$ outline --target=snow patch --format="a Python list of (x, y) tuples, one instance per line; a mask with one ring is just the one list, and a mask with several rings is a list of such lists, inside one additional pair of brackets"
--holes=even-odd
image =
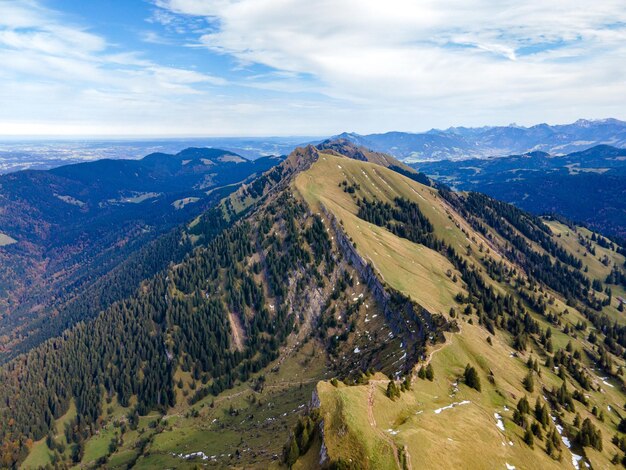
[(467, 404), (472, 403), (468, 400), (465, 400), (461, 402), (456, 402), (444, 407), (434, 410), (434, 411), (435, 414), (439, 414), (443, 411), (448, 409), (452, 409), (453, 407)]
[(602, 377), (601, 379), (603, 383), (604, 384), (610, 387), (614, 388), (614, 385), (613, 385), (608, 382), (607, 381), (608, 377)]
[(496, 423), (497, 428), (504, 432), (505, 430), (501, 415), (497, 413), (494, 413), (494, 416), (497, 422)]
[[(194, 452), (187, 454), (178, 454), (174, 453), (172, 454), (173, 456), (187, 460), (195, 458), (200, 458), (203, 460), (208, 460), (209, 456), (204, 453), (205, 452), (199, 451), (198, 452)], [(211, 456), (211, 459), (215, 459), (215, 456)]]

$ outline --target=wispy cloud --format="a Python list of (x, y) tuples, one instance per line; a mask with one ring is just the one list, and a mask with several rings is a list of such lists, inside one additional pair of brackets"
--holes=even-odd
[(604, 0), (591, 5), (587, 0), (500, 0), (385, 0), (155, 0), (141, 4), (146, 10), (140, 24), (129, 25), (136, 43), (130, 46), (92, 30), (88, 17), (83, 20), (42, 6), (37, 0), (3, 0), (0, 9), (0, 133), (33, 133), (46, 132), (173, 134), (328, 134), (343, 131), (419, 130), (445, 126), (570, 121), (580, 117), (626, 117), (626, 11), (621, 0)]
[[(454, 123), (477, 124), (485, 122), (567, 120), (582, 115), (625, 114), (617, 110), (626, 104), (626, 40), (626, 11), (621, 0), (608, 0), (592, 4), (579, 0), (539, 0), (494, 2), (490, 0), (391, 0), (386, 2), (355, 0), (330, 1), (284, 0), (225, 0), (210, 2), (199, 0), (155, 0), (161, 10), (184, 17), (204, 17), (219, 24), (219, 30), (199, 36), (198, 41), (211, 51), (232, 55), (245, 62), (263, 64), (273, 69), (316, 76), (318, 90), (351, 106), (365, 106), (376, 112), (396, 117), (390, 123), (378, 122), (379, 129), (390, 125), (405, 128)], [(364, 127), (373, 125), (359, 117), (354, 120)]]
[(0, 132), (31, 132), (44, 128), (48, 122), (51, 129), (73, 127), (60, 121), (73, 122), (78, 133), (84, 126), (110, 133), (139, 128), (149, 131), (151, 126), (157, 131), (166, 127), (163, 116), (168, 116), (168, 108), (189, 96), (205, 95), (208, 87), (221, 86), (227, 83), (225, 79), (206, 73), (163, 65), (147, 59), (137, 52), (122, 52), (108, 44), (105, 38), (91, 32), (85, 27), (67, 22), (63, 16), (32, 1), (7, 1), (0, 6), (0, 61), (3, 65), (0, 77)]

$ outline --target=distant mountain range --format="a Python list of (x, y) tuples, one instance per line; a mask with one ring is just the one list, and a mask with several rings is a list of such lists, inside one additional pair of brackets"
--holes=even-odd
[[(534, 151), (542, 151), (559, 155), (583, 150), (601, 144), (626, 148), (626, 123), (615, 119), (589, 120), (582, 119), (572, 124), (562, 125), (539, 124), (531, 127), (511, 126), (489, 126), (477, 128), (455, 127), (444, 130), (433, 129), (423, 133), (392, 132), (363, 135), (345, 132), (332, 138), (343, 139), (378, 152), (384, 152), (406, 162), (433, 161), (437, 160), (497, 157)], [(159, 152), (174, 154), (188, 147), (205, 147), (228, 150), (251, 160), (268, 155), (287, 155), (296, 147), (310, 143), (316, 145), (324, 141), (326, 137), (295, 136), (291, 137), (249, 137), (116, 140), (101, 140), (5, 141), (0, 143), (0, 174), (27, 169), (48, 169), (68, 164), (101, 159), (138, 159), (150, 153)]]
[(70, 164), (106, 159), (119, 159), (136, 160), (152, 153), (160, 153), (175, 154), (186, 148), (210, 148), (228, 150), (251, 160), (270, 155), (287, 155), (302, 142), (315, 139), (311, 136), (303, 137), (295, 136), (291, 137), (249, 137), (150, 139), (110, 139), (90, 140), (86, 139), (26, 140), (0, 140), (0, 175), (21, 170), (32, 169), (44, 170)]
[(626, 238), (626, 150), (606, 145), (599, 145), (583, 151), (561, 156), (555, 156), (539, 151), (499, 158), (414, 163), (413, 166), (436, 180), (459, 190), (479, 191), (537, 214), (558, 213), (578, 222), (582, 222), (603, 233)]
[(626, 122), (615, 119), (591, 120), (581, 119), (572, 124), (560, 125), (539, 124), (531, 127), (524, 127), (515, 125), (477, 128), (455, 127), (444, 130), (432, 130), (422, 133), (390, 132), (379, 134), (360, 135), (355, 133), (344, 133), (336, 136), (376, 151), (388, 153), (405, 162), (411, 162), (496, 157), (538, 151), (543, 151), (557, 156), (583, 150), (603, 143), (616, 147), (626, 147)]
[[(163, 468), (186, 470), (199, 468), (392, 470), (458, 468), (483, 469), (606, 469), (626, 461), (624, 430), (626, 324), (624, 318), (626, 247), (587, 229), (552, 217), (541, 218), (480, 193), (452, 191), (427, 179), (393, 157), (339, 139), (295, 149), (288, 157), (249, 161), (232, 152), (193, 148), (176, 155), (155, 154), (138, 161), (110, 161), (66, 167), (50, 172), (24, 172), (0, 178), (0, 227), (17, 242), (0, 248), (0, 277), (23, 258), (9, 278), (21, 282), (10, 311), (0, 311), (0, 467), (10, 469), (69, 468), (113, 470)], [(579, 156), (552, 157), (539, 153), (477, 163), (509, 164), (494, 173), (529, 179), (533, 171), (515, 171), (524, 165), (546, 173), (611, 174), (625, 155), (612, 147), (600, 147)], [(256, 178), (262, 164), (272, 167)], [(44, 277), (30, 276), (40, 268)]]

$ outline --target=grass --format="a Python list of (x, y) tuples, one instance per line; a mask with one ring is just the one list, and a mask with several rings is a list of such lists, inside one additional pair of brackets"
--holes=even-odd
[[(376, 423), (376, 429), (368, 423), (344, 421), (343, 435), (326, 427), (327, 447), (332, 456), (332, 448), (341, 456), (353, 455), (354, 442), (370, 442), (389, 430), (398, 450), (406, 446), (414, 468), (505, 468), (506, 463), (521, 468), (557, 468), (562, 465), (548, 457), (544, 451), (545, 443), (536, 440), (534, 449), (530, 449), (523, 441), (523, 430), (512, 422), (512, 411), (521, 396), (528, 395), (532, 406), (543, 388), (560, 387), (562, 381), (556, 374), (542, 367), (542, 377), (536, 377), (535, 393), (529, 394), (522, 386), (522, 380), (528, 371), (525, 362), (531, 354), (543, 364), (544, 354), (535, 348), (515, 358), (511, 346), (511, 336), (499, 330), (492, 338), (492, 346), (485, 341), (489, 335), (483, 328), (462, 321), (462, 333), (450, 336), (448, 344), (434, 354), (432, 362), (435, 372), (435, 381), (416, 380), (412, 392), (403, 393), (399, 400), (391, 401), (384, 394), (386, 383), (376, 384), (373, 409)], [(599, 389), (585, 392), (593, 403), (606, 413), (604, 423), (593, 416), (587, 408), (576, 402), (577, 410), (584, 420), (588, 416), (603, 434), (604, 452), (597, 452), (585, 448), (586, 456), (595, 468), (607, 468), (612, 456), (619, 451), (610, 441), (619, 422), (624, 399), (620, 383), (609, 378), (612, 387), (603, 383), (596, 374), (590, 371)], [(340, 414), (348, 416), (363, 414), (367, 403), (363, 394), (367, 386), (333, 388), (329, 383), (318, 387), (325, 417)], [(592, 345), (586, 341), (586, 333), (570, 337), (552, 325), (554, 348), (564, 348), (570, 340), (576, 349), (591, 349)], [(481, 378), (482, 394), (470, 389), (459, 381), (464, 368), (468, 363), (476, 367)], [(564, 320), (572, 325), (583, 319), (579, 312), (571, 308)], [(503, 417), (505, 432), (498, 430), (494, 413), (499, 413)], [(472, 402), (436, 413), (435, 410), (465, 400)], [(563, 463), (569, 463), (571, 458), (569, 451), (563, 446)], [(533, 314), (544, 330), (548, 325), (543, 317)], [(579, 385), (568, 379), (568, 390), (580, 389)], [(573, 413), (565, 413), (564, 420), (570, 424), (574, 417)], [(490, 384), (487, 378), (490, 371), (495, 376), (495, 385)], [(594, 366), (583, 353), (583, 361), (590, 367)], [(555, 310), (565, 309), (565, 305), (558, 301)], [(370, 449), (374, 444), (360, 446)], [(337, 396), (342, 396), (340, 407)]]
[(56, 436), (64, 435), (65, 426), (69, 424), (77, 415), (76, 405), (74, 401), (72, 400), (68, 409), (68, 411), (55, 422), (55, 428)]
[(459, 282), (455, 284), (447, 274), (448, 270), (455, 274), (455, 269), (445, 257), (430, 249), (396, 236), (387, 230), (364, 221), (356, 216), (358, 210), (354, 198), (338, 186), (344, 178), (361, 186), (360, 196), (391, 201), (397, 196), (407, 197), (417, 203), (444, 239), (459, 241), (459, 230), (448, 219), (443, 207), (444, 202), (436, 196), (435, 191), (388, 169), (376, 165), (329, 155), (324, 155), (308, 170), (297, 177), (295, 186), (312, 208), (318, 208), (322, 205), (329, 210), (342, 222), (345, 232), (355, 243), (360, 253), (375, 266), (384, 280), (392, 286), (404, 292), (432, 312), (447, 313), (455, 295), (463, 290)]
[[(551, 229), (555, 235), (554, 239), (565, 249), (573, 255), (580, 259), (587, 270), (586, 275), (591, 279), (596, 279), (601, 281), (605, 285), (605, 280), (614, 266), (624, 266), (626, 259), (624, 256), (607, 248), (602, 247), (596, 243), (591, 241), (592, 232), (585, 228), (579, 227), (574, 230), (564, 224), (551, 220), (545, 222)], [(616, 285), (610, 285), (613, 295), (613, 302), (602, 311), (615, 321), (623, 325), (626, 324), (626, 314), (617, 310), (618, 302), (616, 298), (619, 296), (626, 299), (626, 291), (622, 286)], [(595, 256), (588, 252), (587, 248), (579, 242), (579, 235), (583, 236), (594, 248), (595, 252)], [(606, 257), (610, 261), (606, 266), (601, 260)], [(597, 294), (602, 298), (605, 294)]]
[[(391, 469), (396, 468), (393, 447), (380, 434), (385, 431), (373, 429), (370, 425), (368, 419), (368, 410), (369, 386), (348, 387), (341, 384), (336, 388), (328, 382), (320, 383), (317, 390), (322, 403), (321, 411), (324, 422), (324, 435), (328, 453), (333, 459), (339, 456), (346, 461), (357, 462), (362, 468), (383, 469)], [(383, 385), (376, 385), (376, 396), (384, 395)], [(349, 432), (345, 433), (346, 428)]]
[[(326, 358), (321, 347), (316, 343), (309, 341), (292, 352), (282, 363), (274, 362), (259, 374), (265, 376), (265, 385), (262, 391), (253, 390), (254, 378), (246, 383), (240, 384), (216, 397), (210, 396), (190, 407), (183, 401), (164, 419), (165, 429), (155, 435), (148, 454), (137, 461), (137, 468), (186, 468), (203, 461), (199, 458), (188, 460), (179, 456), (201, 451), (210, 458), (211, 463), (223, 466), (234, 465), (254, 466), (276, 466), (280, 462), (283, 446), (291, 429), (311, 398), (312, 392), (318, 380), (324, 378)], [(190, 410), (198, 410), (197, 418), (190, 414)]]
[(22, 469), (38, 469), (36, 468), (44, 467), (52, 462), (52, 452), (49, 448), (46, 443), (46, 438), (41, 439), (41, 440), (34, 442), (30, 452), (28, 456), (24, 461), (21, 466)]
[[(463, 323), (463, 333), (451, 337), (448, 345), (433, 356), (432, 363), (435, 373), (434, 381), (414, 379), (412, 390), (401, 394), (394, 402), (385, 396), (386, 382), (376, 375), (374, 384), (349, 387), (340, 384), (337, 389), (329, 383), (320, 383), (318, 387), (325, 424), (326, 446), (331, 457), (351, 458), (364, 468), (396, 468), (382, 434), (393, 440), (398, 450), (406, 446), (413, 468), (504, 468), (507, 463), (518, 468), (560, 468), (563, 464), (548, 457), (544, 450), (544, 442), (536, 440), (535, 449), (530, 449), (523, 441), (523, 430), (512, 422), (513, 409), (521, 396), (528, 395), (532, 406), (540, 394), (541, 384), (549, 388), (553, 385), (560, 386), (560, 379), (544, 369), (533, 394), (526, 392), (520, 383), (527, 372), (525, 362), (529, 353), (520, 357), (512, 357), (507, 335), (500, 333), (492, 338), (493, 346), (489, 346), (485, 340), (487, 333), (480, 327)], [(617, 418), (607, 418), (603, 424), (577, 403), (577, 409), (584, 418), (589, 416), (602, 430), (605, 441), (605, 452), (592, 454), (592, 463), (602, 469), (607, 465), (614, 449), (610, 441)], [(459, 380), (467, 363), (477, 368), (482, 384), (482, 393), (469, 388)], [(373, 411), (376, 427), (367, 422), (368, 387), (373, 387)], [(606, 411), (608, 394), (591, 392)], [(505, 430), (501, 432), (496, 425), (495, 412), (502, 417)], [(570, 461), (569, 451), (563, 446), (563, 463)], [(495, 386), (489, 383), (487, 376), (490, 371), (495, 375)], [(381, 461), (372, 461), (373, 448)], [(445, 409), (451, 403), (470, 402)], [(566, 421), (571, 422), (573, 415), (566, 412)]]
[[(526, 354), (513, 353), (511, 335), (499, 330), (487, 343), (488, 332), (477, 325), (477, 317), (473, 314), (473, 325), (462, 314), (461, 333), (449, 336), (447, 344), (433, 355), (432, 362), (435, 372), (435, 381), (416, 380), (412, 391), (403, 393), (400, 399), (391, 402), (385, 395), (386, 379), (367, 385), (334, 387), (323, 381), (318, 386), (324, 420), (325, 444), (331, 458), (351, 459), (361, 468), (395, 468), (391, 440), (397, 449), (407, 448), (413, 468), (505, 468), (506, 463), (521, 468), (558, 468), (571, 461), (570, 452), (563, 445), (563, 460), (559, 463), (546, 455), (544, 442), (537, 440), (532, 450), (523, 441), (523, 430), (512, 421), (513, 410), (521, 396), (528, 395), (532, 406), (543, 393), (542, 388), (560, 387), (562, 381), (554, 372), (541, 367), (542, 375), (535, 377), (535, 391), (531, 394), (523, 388), (522, 381), (528, 370), (525, 363), (531, 353), (543, 365), (546, 356), (534, 344)], [(434, 226), (436, 234), (473, 262), (479, 263), (478, 246), (490, 247), (489, 257), (501, 259), (496, 248), (470, 229), (460, 217), (438, 197), (437, 192), (378, 166), (323, 154), (309, 170), (299, 175), (295, 183), (296, 189), (315, 210), (328, 209), (342, 222), (345, 232), (355, 243), (360, 254), (372, 263), (388, 283), (432, 310), (446, 312), (454, 304), (453, 297), (462, 287), (451, 282), (445, 271), (452, 268), (437, 253), (397, 237), (356, 217), (357, 209), (355, 198), (337, 185), (343, 180), (359, 184), (357, 195), (391, 202), (395, 196), (405, 197), (417, 203)], [(612, 379), (608, 380), (614, 387), (604, 384), (591, 359), (583, 353), (583, 360), (598, 389), (587, 392), (593, 404), (606, 411), (604, 422), (593, 416), (587, 408), (577, 402), (577, 410), (583, 418), (589, 417), (602, 432), (604, 443), (603, 453), (584, 449), (588, 459), (595, 468), (607, 468), (610, 459), (618, 450), (609, 440), (615, 432), (624, 398), (620, 383)], [(579, 243), (577, 235), (564, 225), (549, 221), (555, 240), (571, 253), (583, 260), (590, 277), (604, 281), (610, 269), (599, 260), (606, 255), (612, 263), (624, 264), (623, 256), (595, 245), (596, 256), (582, 256), (586, 249)], [(552, 328), (554, 349), (563, 348), (571, 341), (576, 349), (591, 351), (594, 347), (586, 340), (589, 330), (566, 335), (560, 327), (549, 324), (542, 315), (530, 312), (543, 329)], [(575, 308), (569, 307), (554, 293), (547, 291), (557, 299), (550, 308), (555, 312), (570, 311), (561, 318), (563, 323), (573, 325), (586, 320)], [(481, 394), (458, 381), (467, 363), (477, 368), (482, 384)], [(486, 279), (501, 292), (516, 295), (511, 286)], [(497, 429), (495, 413), (503, 417), (504, 431)], [(374, 420), (368, 420), (368, 402), (372, 399)], [(565, 412), (562, 419), (568, 423), (573, 421), (574, 414)], [(569, 390), (580, 389), (579, 384), (567, 379)], [(469, 403), (442, 410), (446, 406), (464, 401)], [(592, 234), (585, 229), (577, 229), (588, 239)], [(494, 385), (487, 380), (491, 373), (495, 379)], [(616, 366), (624, 364), (622, 359), (616, 359)], [(614, 296), (622, 292), (616, 287)], [(313, 459), (307, 454), (303, 459)]]
[(85, 446), (84, 455), (82, 461), (86, 463), (94, 462), (109, 453), (109, 445), (112, 439), (118, 434), (113, 425), (110, 425), (99, 431), (99, 433), (88, 440)]
[[(554, 238), (559, 244), (573, 255), (579, 258), (588, 269), (587, 275), (592, 279), (597, 279), (604, 282), (614, 265), (623, 266), (625, 260), (624, 256), (606, 248), (602, 247), (596, 243), (591, 241), (592, 232), (585, 228), (579, 227), (574, 231), (569, 227), (559, 222), (552, 220), (546, 221), (546, 223), (557, 237)], [(579, 234), (586, 238), (594, 247), (596, 254), (595, 256), (588, 252), (585, 246), (580, 243), (578, 236)], [(600, 261), (606, 255), (610, 261), (609, 267)]]

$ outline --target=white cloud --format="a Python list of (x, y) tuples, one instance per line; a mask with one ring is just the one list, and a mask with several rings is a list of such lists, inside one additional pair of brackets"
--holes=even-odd
[(169, 119), (179, 124), (186, 121), (179, 116), (188, 113), (193, 104), (193, 98), (207, 93), (207, 87), (222, 86), (228, 83), (222, 78), (192, 70), (162, 65), (146, 59), (136, 52), (122, 52), (108, 44), (106, 39), (78, 25), (70, 24), (58, 13), (44, 8), (34, 1), (7, 1), (0, 4), (0, 61), (3, 65), (0, 74), (0, 134), (38, 134), (49, 128), (46, 134), (75, 129), (74, 134), (84, 133), (107, 134), (140, 132), (145, 133), (185, 133), (184, 128), (168, 125)]
[[(181, 54), (197, 56), (198, 68), (183, 69), (123, 47), (33, 0), (0, 0), (0, 134), (20, 133), (159, 134), (197, 135), (330, 134), (345, 130), (365, 132), (392, 130), (421, 130), (452, 125), (470, 125), (572, 121), (580, 117), (626, 117), (626, 11), (621, 0), (603, 0), (592, 5), (588, 0), (385, 0), (153, 0), (154, 9), (142, 25), (134, 25), (145, 44), (181, 44)], [(201, 71), (223, 68), (233, 64), (223, 77)]]
[[(561, 0), (494, 1), (490, 0), (324, 0), (312, 2), (308, 0), (157, 0), (155, 4), (172, 14), (206, 17), (220, 25), (217, 31), (200, 36), (198, 40), (209, 49), (234, 56), (247, 63), (258, 63), (280, 70), (316, 76), (319, 90), (355, 109), (367, 109), (353, 119), (354, 126), (367, 130), (427, 128), (431, 125), (502, 123), (511, 120), (529, 123), (545, 120), (569, 120), (582, 116), (625, 115), (626, 95), (626, 11), (622, 0), (604, 0), (600, 2)], [(364, 119), (368, 112), (389, 115), (389, 122)]]

